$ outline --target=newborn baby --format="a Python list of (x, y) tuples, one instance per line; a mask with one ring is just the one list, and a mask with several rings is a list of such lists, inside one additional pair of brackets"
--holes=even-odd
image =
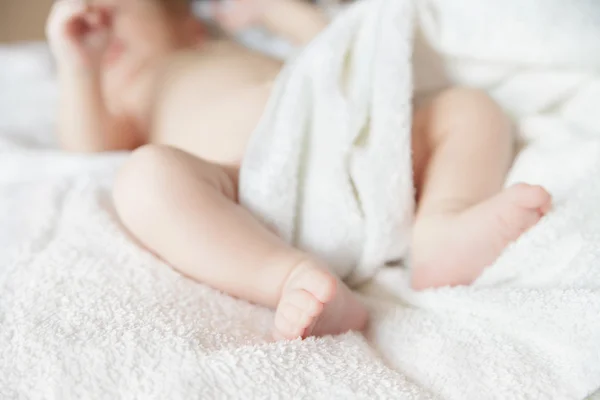
[[(286, 244), (237, 203), (237, 185), (240, 166), (248, 140), (265, 108), (273, 82), (282, 67), (281, 62), (242, 47), (229, 40), (208, 38), (202, 24), (194, 18), (187, 0), (99, 0), (86, 3), (76, 0), (61, 0), (56, 3), (48, 21), (48, 37), (57, 61), (61, 88), (60, 141), (66, 150), (81, 152), (135, 150), (121, 170), (114, 187), (114, 202), (124, 224), (143, 245), (187, 276), (242, 299), (275, 309), (274, 338), (282, 339), (331, 334), (365, 328), (367, 312), (355, 296), (321, 261)], [(414, 176), (418, 205), (413, 232), (411, 252), (412, 284), (415, 289), (471, 284), (501, 253), (507, 245), (539, 221), (552, 205), (549, 194), (540, 187), (521, 184), (502, 191), (504, 179), (513, 159), (514, 141), (510, 121), (490, 98), (476, 90), (452, 87), (415, 111), (413, 131)], [(231, 31), (259, 24), (301, 45), (308, 43), (328, 22), (316, 8), (296, 0), (236, 0), (217, 14), (222, 26)]]

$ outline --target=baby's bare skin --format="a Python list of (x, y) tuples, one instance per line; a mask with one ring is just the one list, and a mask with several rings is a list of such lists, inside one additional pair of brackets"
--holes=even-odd
[(150, 133), (149, 142), (177, 147), (209, 161), (235, 168), (239, 167), (244, 154), (247, 142), (253, 130), (257, 125), (270, 95), (272, 84), (281, 68), (281, 63), (275, 60), (245, 49), (230, 41), (222, 40), (206, 43), (201, 52), (193, 51), (183, 52), (173, 57), (163, 71), (156, 93), (156, 100)]
[[(60, 0), (49, 20), (49, 37), (59, 65), (59, 76), (63, 92), (60, 138), (64, 148), (75, 151), (135, 150), (117, 178), (114, 191), (115, 205), (124, 225), (147, 247), (185, 275), (237, 297), (276, 309), (273, 336), (279, 340), (364, 329), (367, 319), (366, 309), (340, 280), (332, 275), (321, 261), (286, 244), (237, 203), (237, 178), (247, 142), (263, 113), (281, 63), (226, 40), (213, 41), (197, 33), (192, 16), (183, 6), (176, 14), (170, 7), (178, 1), (150, 0), (99, 0), (97, 8), (83, 8), (78, 0)], [(499, 256), (506, 246), (531, 227), (549, 210), (551, 199), (543, 188), (523, 184), (501, 191), (513, 154), (513, 137), (508, 119), (496, 104), (484, 94), (474, 90), (455, 88), (446, 91), (416, 112), (413, 133), (414, 174), (418, 204), (412, 244), (412, 284), (415, 289), (470, 284)], [(227, 27), (235, 27), (257, 17), (265, 25), (301, 43), (307, 41), (326, 25), (318, 10), (294, 0), (234, 0), (235, 9), (254, 4), (239, 15), (231, 14), (220, 16)], [(84, 38), (94, 37), (104, 44), (97, 53)], [(105, 33), (111, 33), (111, 41), (101, 41)], [(116, 14), (115, 4), (124, 9)], [(70, 11), (68, 19), (60, 13)]]

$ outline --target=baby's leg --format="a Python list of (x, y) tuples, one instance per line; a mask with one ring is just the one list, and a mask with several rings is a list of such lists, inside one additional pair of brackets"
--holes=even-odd
[(134, 152), (118, 177), (114, 192), (116, 208), (125, 226), (146, 246), (185, 275), (237, 297), (272, 308), (277, 307), (274, 335), (278, 338), (290, 338), (339, 333), (354, 329), (362, 329), (366, 322), (366, 311), (347, 287), (333, 277), (319, 262), (287, 245), (264, 227), (243, 208), (236, 203), (236, 187), (237, 172), (206, 162), (184, 152), (168, 147), (149, 145)]
[(415, 177), (418, 195), (418, 209), (414, 228), (412, 252), (412, 284), (415, 289), (472, 283), (486, 267), (493, 263), (509, 243), (533, 226), (551, 206), (550, 195), (541, 187), (521, 184), (502, 191), (505, 178), (514, 156), (514, 139), (509, 120), (495, 103), (483, 93), (467, 89), (452, 89), (439, 96), (415, 115), (413, 138)]

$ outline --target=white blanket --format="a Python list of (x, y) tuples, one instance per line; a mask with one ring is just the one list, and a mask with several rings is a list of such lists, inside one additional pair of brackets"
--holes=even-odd
[(0, 398), (244, 398), (536, 399), (581, 399), (600, 386), (600, 213), (600, 123), (596, 114), (600, 98), (600, 31), (592, 35), (599, 11), (593, 0), (431, 1), (418, 2), (421, 44), (416, 49), (416, 84), (421, 93), (437, 90), (451, 81), (485, 87), (513, 113), (529, 145), (518, 159), (509, 179), (545, 184), (556, 197), (557, 209), (511, 248), (474, 287), (447, 289), (418, 294), (407, 291), (405, 270), (382, 270), (364, 294), (374, 316), (366, 337), (354, 333), (336, 337), (286, 343), (268, 343), (272, 312), (234, 299), (183, 278), (134, 244), (122, 230), (113, 214), (108, 191), (113, 174), (125, 155), (74, 156), (55, 150), (51, 140), (56, 92), (44, 48), (0, 49), (0, 347)]
[(335, 20), (329, 28), (288, 65), (280, 75), (266, 111), (250, 142), (242, 167), (240, 181), (240, 202), (278, 232), (280, 236), (297, 247), (318, 255), (342, 278), (357, 284), (373, 277), (379, 266), (404, 259), (407, 254), (414, 209), (411, 157), (412, 75), (411, 65), (413, 21), (412, 2), (408, 0), (372, 0), (357, 4)]

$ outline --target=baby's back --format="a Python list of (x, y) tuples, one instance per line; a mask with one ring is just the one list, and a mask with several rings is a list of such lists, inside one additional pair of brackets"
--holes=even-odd
[(249, 137), (258, 123), (270, 94), (271, 84), (281, 68), (281, 62), (243, 48), (231, 42), (224, 41), (209, 44), (201, 51), (187, 51), (174, 56), (162, 71), (157, 88), (150, 128), (150, 142), (170, 145), (187, 151), (212, 162), (238, 166), (243, 156)]

